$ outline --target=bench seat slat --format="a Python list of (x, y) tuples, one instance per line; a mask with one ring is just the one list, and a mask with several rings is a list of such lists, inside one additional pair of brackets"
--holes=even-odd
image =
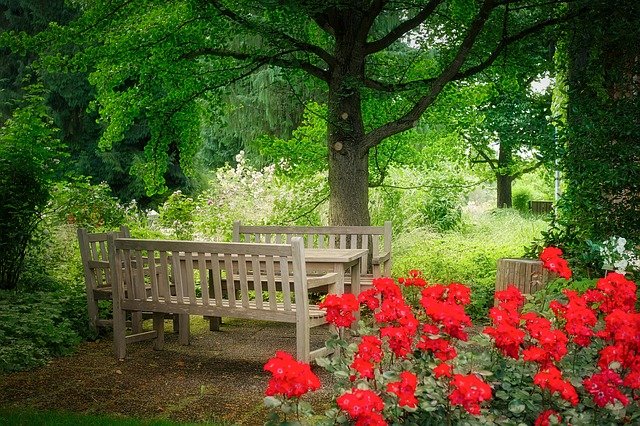
[[(175, 296), (171, 296), (171, 303), (156, 302), (150, 299), (145, 301), (137, 301), (126, 300), (122, 301), (122, 308), (127, 310), (136, 311), (152, 312), (175, 313), (179, 314), (184, 313), (207, 316), (214, 316), (278, 321), (283, 322), (296, 323), (296, 304), (290, 304), (290, 310), (286, 310), (283, 301), (276, 304), (278, 310), (264, 309), (258, 309), (255, 301), (249, 301), (247, 309), (239, 309), (230, 305), (228, 300), (224, 300), (222, 306), (208, 306), (203, 304), (201, 298), (196, 299), (195, 303), (190, 303), (189, 297), (184, 297), (182, 302)], [(309, 317), (312, 319), (322, 319), (326, 317), (326, 312), (315, 305), (309, 305)]]

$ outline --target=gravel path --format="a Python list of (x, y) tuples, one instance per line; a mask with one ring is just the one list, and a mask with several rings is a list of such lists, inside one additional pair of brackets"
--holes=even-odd
[[(81, 413), (99, 413), (129, 416), (146, 419), (159, 418), (188, 422), (211, 422), (224, 424), (259, 425), (264, 424), (267, 414), (262, 401), (269, 376), (261, 367), (279, 349), (295, 352), (295, 326), (291, 324), (226, 319), (219, 332), (208, 332), (208, 323), (198, 317), (192, 317), (192, 343), (188, 346), (179, 346), (176, 335), (171, 332), (170, 322), (166, 323), (165, 347), (164, 351), (154, 351), (150, 341), (128, 345), (128, 359), (119, 362), (112, 356), (110, 335), (96, 342), (82, 343), (75, 355), (53, 360), (46, 366), (32, 371), (0, 375), (0, 407), (29, 407), (41, 410), (62, 410)], [(330, 378), (321, 368), (313, 367), (323, 383), (323, 388), (308, 400), (320, 414), (329, 406), (331, 388)], [(312, 348), (318, 346), (329, 335), (326, 328), (312, 329)]]

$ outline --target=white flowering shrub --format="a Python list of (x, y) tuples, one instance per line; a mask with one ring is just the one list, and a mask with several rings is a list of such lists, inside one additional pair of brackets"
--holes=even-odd
[(207, 189), (197, 197), (193, 214), (193, 221), (196, 239), (209, 240), (230, 240), (233, 222), (238, 221), (247, 224), (319, 224), (323, 210), (315, 208), (326, 192), (326, 177), (321, 174), (300, 180), (285, 179), (278, 176), (277, 169), (288, 167), (284, 162), (267, 166), (261, 169), (255, 168), (248, 164), (242, 150), (236, 157), (237, 165), (233, 167), (227, 165), (217, 170)]
[(603, 266), (602, 264), (603, 269), (610, 270), (614, 270), (619, 273), (623, 274), (627, 271), (636, 272), (640, 270), (640, 260), (634, 249), (634, 244), (622, 237), (613, 236), (601, 244), (599, 248), (599, 253), (602, 258)]

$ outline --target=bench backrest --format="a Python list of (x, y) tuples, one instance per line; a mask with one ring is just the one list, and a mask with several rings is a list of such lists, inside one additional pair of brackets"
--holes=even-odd
[[(101, 233), (89, 233), (85, 228), (78, 228), (77, 234), (87, 290), (104, 288), (111, 286), (111, 281), (109, 271), (109, 252), (110, 248), (107, 241), (109, 233), (105, 232)], [(118, 232), (112, 232), (116, 237), (128, 238), (130, 235), (128, 228), (123, 226)]]
[[(146, 307), (155, 312), (188, 312), (196, 314), (204, 314), (213, 307), (221, 315), (227, 310), (231, 316), (239, 316), (233, 311), (262, 309), (261, 319), (295, 322), (295, 308), (307, 312), (308, 308), (306, 275), (302, 242), (293, 238), (290, 245), (223, 243), (128, 239), (114, 239), (111, 265), (121, 265), (114, 278), (114, 304), (117, 297), (123, 309), (138, 309)], [(125, 292), (126, 283), (133, 283), (131, 290)], [(197, 294), (197, 287), (201, 290), (201, 295)], [(251, 288), (256, 294), (250, 296)]]
[(370, 261), (382, 253), (391, 253), (392, 222), (388, 221), (382, 226), (283, 226), (273, 225), (259, 226), (243, 225), (239, 222), (234, 222), (233, 237), (233, 242), (274, 243), (288, 243), (295, 237), (301, 237), (306, 248), (338, 248), (343, 249), (347, 248), (368, 249), (370, 254), (364, 261), (362, 265), (362, 273), (371, 272)]

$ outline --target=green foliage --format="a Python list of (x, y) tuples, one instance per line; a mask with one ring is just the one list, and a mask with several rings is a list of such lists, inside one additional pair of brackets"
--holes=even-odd
[[(8, 425), (21, 426), (33, 425), (44, 426), (76, 426), (80, 424), (84, 426), (193, 426), (200, 425), (203, 423), (178, 423), (167, 420), (155, 420), (126, 418), (91, 414), (83, 414), (49, 411), (38, 411), (24, 408), (16, 409), (0, 408), (0, 423)], [(229, 425), (223, 422), (208, 422), (205, 424), (213, 426)]]
[(45, 364), (50, 358), (71, 354), (83, 338), (91, 337), (86, 316), (86, 298), (83, 287), (74, 286), (57, 292), (18, 293), (6, 291), (0, 292), (0, 371), (17, 371), (31, 368)]
[(370, 192), (370, 208), (373, 224), (381, 224), (387, 220), (393, 221), (394, 231), (399, 232), (421, 227), (428, 227), (442, 231), (455, 229), (462, 224), (462, 207), (465, 201), (465, 197), (471, 188), (469, 180), (457, 165), (450, 163), (441, 163), (437, 165), (410, 168), (408, 167), (390, 166), (387, 171), (387, 178), (384, 185), (378, 188), (373, 188)]
[(0, 289), (13, 289), (17, 284), (20, 275), (27, 246), (41, 218), (50, 196), (50, 189), (61, 159), (61, 150), (50, 118), (39, 96), (29, 96), (25, 105), (15, 110), (12, 117), (0, 129), (0, 204), (0, 252)]
[(23, 270), (18, 283), (17, 290), (25, 292), (54, 291), (63, 291), (77, 285), (84, 285), (84, 272), (82, 267), (77, 238), (76, 229), (73, 225), (61, 224), (46, 220), (37, 229), (26, 253)]
[(513, 190), (512, 203), (512, 207), (522, 213), (526, 213), (529, 212), (529, 203), (533, 198), (533, 192), (528, 188), (524, 187), (522, 188), (518, 188)]
[(68, 183), (57, 183), (52, 191), (52, 204), (51, 209), (54, 213), (59, 223), (67, 223), (74, 224), (79, 227), (87, 228), (90, 232), (102, 229), (115, 229), (124, 223), (126, 216), (126, 210), (113, 195), (111, 189), (105, 182), (95, 185), (90, 184), (88, 178), (74, 180)]
[(306, 105), (302, 123), (292, 133), (291, 139), (286, 139), (264, 137), (257, 140), (252, 144), (260, 147), (260, 154), (266, 159), (269, 164), (284, 163), (277, 171), (293, 178), (301, 178), (321, 172), (325, 172), (327, 168), (326, 157), (327, 157), (326, 128), (326, 106), (311, 102)]
[(451, 282), (459, 282), (470, 286), (472, 290), (472, 303), (467, 309), (474, 320), (484, 321), (487, 317), (487, 310), (493, 305), (497, 260), (504, 257), (510, 258), (522, 256), (527, 245), (547, 226), (543, 220), (521, 215), (513, 210), (506, 209), (483, 214), (476, 218), (472, 223), (457, 230), (438, 233), (423, 229), (418, 229), (400, 234), (394, 234), (393, 249), (393, 276), (405, 275), (409, 269), (420, 269), (427, 281), (447, 284)]
[(170, 228), (174, 230), (174, 237), (177, 239), (189, 240), (193, 239), (194, 221), (194, 212), (196, 204), (192, 198), (185, 195), (180, 191), (176, 191), (168, 197), (165, 203), (161, 206), (159, 214), (160, 223), (165, 227)]
[[(594, 1), (592, 12), (577, 19), (575, 33), (580, 37), (568, 37), (567, 49), (561, 52), (567, 59), (567, 126), (562, 135), (567, 148), (563, 163), (567, 185), (561, 210), (560, 226), (564, 227), (567, 238), (574, 236), (577, 240), (603, 241), (614, 235), (621, 235), (633, 240), (640, 240), (640, 192), (638, 186), (640, 175), (637, 159), (640, 154), (639, 133), (640, 97), (633, 88), (637, 85), (633, 76), (637, 75), (637, 65), (631, 59), (637, 55), (635, 47), (640, 36), (640, 3), (620, 1), (612, 2)], [(563, 241), (569, 249), (572, 245), (571, 240)], [(579, 257), (579, 251), (570, 251), (572, 256)]]
[[(292, 138), (292, 131), (310, 119), (308, 111), (313, 104), (304, 104), (300, 101), (310, 99), (314, 90), (312, 83), (297, 72), (285, 72), (280, 67), (270, 66), (258, 70), (248, 78), (231, 84), (224, 89), (208, 94), (206, 101), (206, 113), (202, 115), (202, 126), (203, 148), (200, 154), (205, 165), (210, 168), (217, 168), (232, 160), (237, 152), (244, 149), (250, 159), (258, 154), (270, 157), (263, 149), (271, 151), (270, 143), (277, 144)], [(289, 156), (277, 154), (274, 163)], [(326, 122), (322, 133), (326, 134)], [(313, 151), (312, 147), (307, 147), (309, 151)], [(261, 41), (255, 40), (257, 46)]]

